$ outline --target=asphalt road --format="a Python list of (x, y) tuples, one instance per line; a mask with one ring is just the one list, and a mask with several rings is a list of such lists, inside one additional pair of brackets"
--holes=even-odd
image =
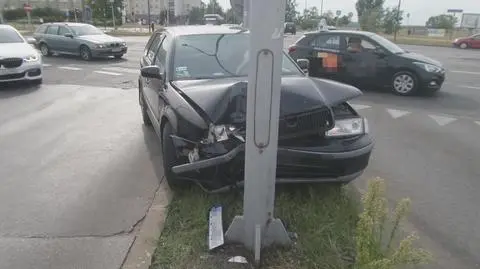
[[(160, 163), (159, 146), (151, 131), (142, 128), (135, 90), (140, 57), (147, 37), (127, 38), (129, 53), (121, 60), (98, 60), (88, 63), (72, 57), (45, 57), (45, 74), (44, 85), (38, 89), (17, 88), (0, 91), (0, 177), (3, 183), (0, 194), (0, 268), (42, 269), (47, 268), (118, 268), (132, 240), (131, 228), (142, 218), (162, 177), (162, 172), (154, 166)], [(364, 96), (352, 102), (369, 120), (372, 133), (376, 139), (376, 147), (369, 167), (364, 176), (355, 183), (362, 188), (366, 179), (379, 176), (387, 180), (389, 197), (392, 202), (404, 197), (411, 197), (413, 205), (408, 228), (419, 232), (422, 245), (434, 252), (437, 262), (430, 268), (477, 268), (480, 263), (480, 207), (480, 180), (480, 142), (480, 51), (413, 46), (404, 46), (411, 51), (421, 53), (441, 61), (448, 69), (446, 84), (438, 94), (432, 97), (400, 97), (364, 88)], [(286, 36), (285, 45), (292, 43), (298, 37)]]

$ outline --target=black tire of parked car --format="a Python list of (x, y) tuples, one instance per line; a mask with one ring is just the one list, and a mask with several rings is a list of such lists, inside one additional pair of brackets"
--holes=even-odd
[[(152, 124), (151, 120), (148, 115), (147, 110), (147, 108), (145, 104), (145, 100), (141, 90), (139, 90), (139, 101), (141, 109), (142, 114), (142, 118), (145, 126), (149, 127), (153, 125)], [(139, 89), (141, 89), (140, 87)]]
[(178, 177), (173, 173), (172, 168), (180, 163), (177, 157), (176, 150), (173, 143), (171, 136), (173, 134), (173, 129), (170, 123), (167, 121), (163, 127), (162, 132), (162, 157), (163, 161), (164, 173), (166, 179), (171, 189), (179, 188), (186, 185), (188, 181), (178, 179)]
[[(399, 71), (393, 75), (391, 83), (391, 88), (394, 93), (398, 95), (407, 96), (412, 95), (416, 93), (418, 89), (418, 81), (417, 76), (413, 73), (409, 71)], [(399, 87), (398, 84), (403, 82), (406, 84), (405, 87)]]
[(47, 44), (45, 43), (40, 43), (39, 47), (40, 51), (42, 54), (42, 56), (50, 56), (52, 55), (50, 50)]
[(468, 44), (464, 42), (459, 44), (459, 48), (463, 49), (467, 49), (468, 48)]
[(121, 59), (123, 56), (123, 54), (119, 55), (115, 55), (115, 57), (114, 55), (115, 59)]
[(90, 49), (85, 45), (81, 45), (80, 48), (80, 56), (83, 60), (88, 61), (90, 61), (92, 59), (92, 55)]

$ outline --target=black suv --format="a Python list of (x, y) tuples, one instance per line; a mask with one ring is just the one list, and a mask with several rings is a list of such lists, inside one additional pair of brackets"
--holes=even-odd
[(296, 35), (296, 27), (294, 23), (292, 22), (286, 22), (284, 26), (284, 33), (290, 33), (294, 35)]

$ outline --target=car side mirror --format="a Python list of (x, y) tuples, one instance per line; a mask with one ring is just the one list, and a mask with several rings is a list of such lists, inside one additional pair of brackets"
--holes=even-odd
[(141, 76), (147, 78), (151, 78), (163, 80), (163, 77), (161, 73), (160, 67), (156, 66), (148, 66), (141, 68)]
[(309, 67), (309, 60), (307, 59), (297, 59), (297, 64), (300, 68), (303, 71), (307, 73), (308, 73)]
[(378, 47), (374, 49), (374, 54), (379, 55), (377, 56), (383, 57), (387, 55), (384, 49)]
[(27, 43), (32, 45), (36, 44), (36, 39), (32, 37), (27, 37), (29, 38), (26, 38)]
[(73, 34), (71, 33), (67, 33), (65, 34), (64, 35), (64, 36), (69, 38), (73, 38)]

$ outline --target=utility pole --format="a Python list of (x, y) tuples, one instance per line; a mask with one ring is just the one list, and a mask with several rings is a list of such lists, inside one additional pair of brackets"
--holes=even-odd
[(148, 20), (149, 34), (151, 31), (151, 15), (150, 4), (150, 0), (147, 0), (147, 8)]
[(249, 15), (251, 3), (250, 0), (244, 0), (243, 3), (243, 27), (248, 28), (250, 27), (250, 13)]
[[(250, 29), (249, 68), (247, 92), (247, 111), (245, 155), (245, 180), (243, 210), (243, 216), (236, 216), (225, 234), (227, 241), (243, 243), (247, 249), (253, 250), (256, 263), (259, 264), (261, 248), (272, 244), (287, 245), (292, 242), (281, 220), (274, 218), (274, 208), (277, 156), (278, 132), (278, 121), (280, 110), (281, 76), (283, 49), (283, 29), (286, 1), (270, 0), (245, 0), (244, 4), (250, 1), (247, 11), (250, 17), (246, 20), (250, 24), (255, 26)], [(231, 6), (239, 5), (237, 0), (231, 0)]]
[(86, 21), (86, 17), (85, 4), (85, 0), (81, 0), (81, 7), (82, 13), (82, 17), (81, 21), (84, 22)]
[(323, 8), (324, 0), (321, 0), (321, 7), (320, 12), (320, 16), (323, 16)]
[(116, 0), (110, 0), (112, 12), (112, 17), (114, 30), (116, 30), (115, 14), (114, 11), (114, 1)]
[(394, 21), (394, 41), (396, 41), (397, 35), (398, 30), (399, 26), (400, 12), (401, 0), (399, 0), (397, 10), (395, 23)]

